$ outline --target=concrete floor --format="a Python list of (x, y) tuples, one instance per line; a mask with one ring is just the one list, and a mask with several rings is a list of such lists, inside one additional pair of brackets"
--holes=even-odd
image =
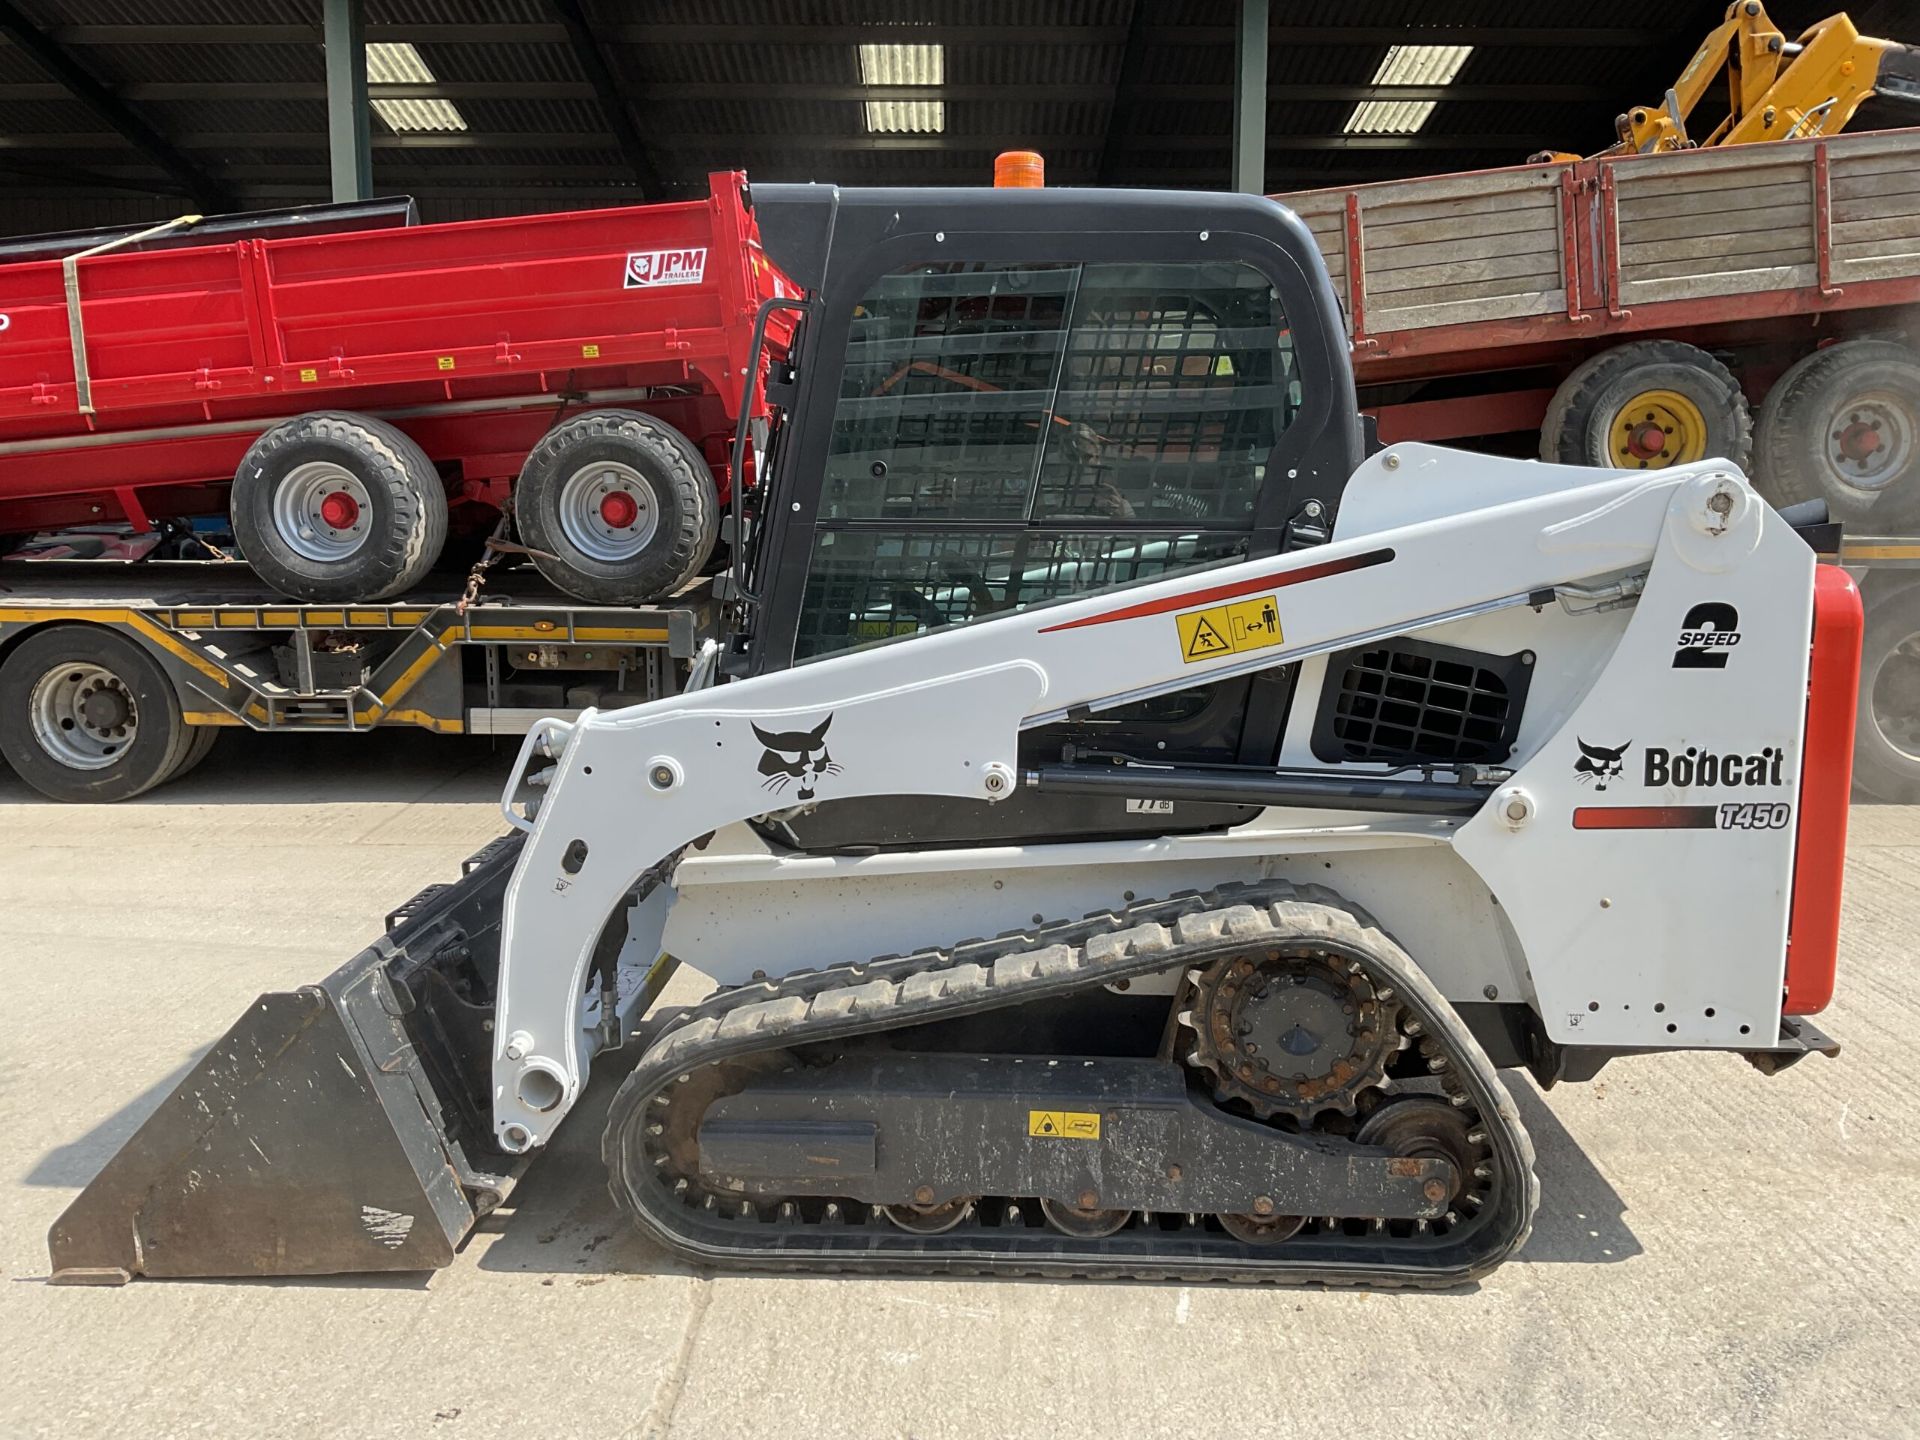
[(1688, 1056), (1620, 1062), (1594, 1084), (1542, 1095), (1510, 1077), (1538, 1148), (1544, 1207), (1525, 1252), (1473, 1292), (1409, 1295), (1115, 1285), (747, 1278), (692, 1274), (621, 1229), (601, 1183), (594, 1098), (451, 1268), (428, 1279), (136, 1284), (120, 1291), (46, 1287), (45, 1229), (74, 1193), (256, 993), (316, 979), (367, 941), (384, 911), (455, 867), (499, 827), (491, 805), (510, 747), (405, 735), (306, 741), (234, 735), (184, 783), (119, 808), (52, 807), (0, 774), (1, 1130), (13, 1137), (0, 1202), (0, 1431), (8, 1436), (734, 1436), (917, 1437), (1412, 1434), (1920, 1435), (1920, 1274), (1914, 1265), (1920, 1187), (1919, 1006), (1920, 809), (1855, 809), (1840, 996), (1822, 1023), (1848, 1048), (1769, 1081), (1732, 1057)]

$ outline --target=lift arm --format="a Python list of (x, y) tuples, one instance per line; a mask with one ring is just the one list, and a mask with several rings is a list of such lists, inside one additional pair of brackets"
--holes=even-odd
[[(1668, 569), (1669, 606), (1726, 598), (1736, 587), (1692, 572), (1707, 564), (1727, 570), (1756, 553), (1764, 528), (1787, 530), (1736, 474), (1711, 462), (1645, 475), (1614, 475), (1458, 457), (1412, 445), (1363, 467), (1348, 495), (1346, 533), (1334, 543), (1051, 605), (882, 645), (623, 711), (545, 723), (528, 737), (509, 797), (539, 771), (545, 796), (532, 822), (509, 815), (530, 831), (505, 900), (492, 1072), (495, 1134), (504, 1149), (521, 1153), (545, 1142), (579, 1095), (605, 1025), (582, 1018), (603, 927), (649, 874), (666, 877), (678, 852), (723, 825), (793, 805), (858, 796), (942, 795), (998, 802), (1024, 783), (1016, 750), (1023, 729), (1499, 609), (1551, 603), (1557, 589)], [(1804, 664), (1812, 556), (1789, 532), (1746, 576), (1754, 608), (1783, 605), (1784, 667), (1762, 681), (1759, 656), (1744, 668), (1778, 713), (1766, 718), (1757, 698), (1742, 720), (1796, 733), (1805, 693), (1784, 676)], [(1383, 798), (1377, 820), (1435, 837), (1460, 822), (1400, 811)], [(1672, 658), (1665, 620), (1632, 662), (1642, 680)], [(1768, 915), (1757, 931), (1777, 948), (1785, 914)], [(1621, 858), (1629, 882), (1644, 888), (1646, 861)], [(1778, 991), (1777, 970), (1755, 992)], [(1350, 766), (1327, 774), (1364, 778)]]

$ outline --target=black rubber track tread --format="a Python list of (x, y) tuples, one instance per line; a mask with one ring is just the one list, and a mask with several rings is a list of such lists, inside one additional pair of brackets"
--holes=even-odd
[[(131, 799), (173, 778), (192, 742), (191, 728), (184, 723), (174, 686), (161, 665), (137, 643), (102, 626), (76, 623), (51, 626), (27, 636), (10, 652), (0, 670), (0, 752), (21, 778), (42, 794), (59, 801), (102, 803)], [(74, 771), (45, 754), (33, 737), (27, 712), (33, 684), (60, 663), (94, 663), (112, 671), (133, 690), (137, 722), (143, 732), (126, 754), (134, 769), (118, 763), (97, 771)], [(148, 739), (155, 724), (169, 726), (158, 746)]]
[[(229, 511), (242, 554), (264, 582), (291, 598), (321, 602), (375, 601), (395, 597), (418, 583), (431, 570), (445, 545), (449, 522), (445, 489), (433, 464), (419, 444), (391, 424), (355, 413), (322, 411), (296, 417), (267, 430), (248, 451), (237, 470)], [(289, 449), (318, 440), (343, 448), (362, 482), (390, 506), (391, 524), (360, 553), (326, 568), (325, 575), (308, 574), (295, 567), (316, 565), (291, 554), (282, 555), (270, 519), (254, 514), (254, 505), (270, 506), (270, 490), (261, 490), (260, 472), (273, 472)]]
[(1891, 803), (1920, 803), (1920, 765), (1902, 755), (1883, 738), (1871, 714), (1872, 694), (1880, 663), (1900, 642), (1920, 633), (1920, 584), (1885, 596), (1869, 598), (1862, 650), (1861, 678), (1853, 771), (1854, 784), (1875, 798)]
[(1785, 504), (1818, 499), (1827, 500), (1832, 520), (1904, 525), (1920, 511), (1920, 475), (1894, 479), (1880, 493), (1867, 495), (1823, 482), (1820, 467), (1807, 452), (1809, 440), (1823, 447), (1828, 419), (1815, 413), (1827, 397), (1822, 393), (1851, 370), (1897, 367), (1885, 387), (1915, 395), (1915, 413), (1920, 416), (1920, 354), (1894, 341), (1848, 340), (1803, 356), (1776, 381), (1761, 404), (1756, 424), (1755, 463), (1759, 479), (1775, 502)]
[[(549, 430), (531, 452), (516, 487), (514, 507), (521, 538), (535, 552), (534, 565), (557, 587), (580, 599), (603, 604), (640, 604), (662, 599), (677, 592), (703, 569), (718, 538), (719, 500), (710, 468), (691, 440), (663, 421), (637, 411), (597, 410), (578, 415)], [(567, 478), (578, 468), (571, 455), (585, 445), (615, 441), (652, 483), (662, 514), (654, 540), (630, 561), (614, 566), (581, 554), (569, 543), (559, 523), (559, 498)]]
[[(1201, 1281), (1262, 1281), (1416, 1288), (1449, 1288), (1483, 1276), (1524, 1244), (1539, 1197), (1531, 1142), (1496, 1071), (1462, 1021), (1406, 953), (1364, 912), (1325, 888), (1269, 882), (1228, 886), (939, 950), (808, 972), (726, 991), (685, 1013), (654, 1040), (611, 1103), (602, 1148), (614, 1201), (644, 1232), (695, 1264), (732, 1263), (763, 1270), (973, 1273)], [(1304, 936), (1360, 961), (1389, 980), (1453, 1064), (1452, 1074), (1473, 1103), (1501, 1172), (1495, 1203), (1448, 1253), (1436, 1239), (1422, 1251), (1400, 1241), (1404, 1259), (1358, 1258), (1383, 1242), (1343, 1235), (1317, 1247), (1244, 1248), (1218, 1238), (1136, 1231), (1148, 1241), (1081, 1241), (1048, 1232), (1022, 1233), (998, 1253), (966, 1242), (1005, 1231), (971, 1230), (924, 1238), (886, 1229), (806, 1225), (783, 1228), (695, 1220), (655, 1179), (637, 1141), (650, 1101), (693, 1067), (763, 1050), (838, 1039), (1102, 987), (1119, 979), (1212, 960), (1252, 944)]]
[(1649, 372), (1637, 384), (1676, 389), (1690, 380), (1707, 416), (1710, 436), (1716, 429), (1723, 432), (1724, 444), (1709, 444), (1706, 458), (1725, 458), (1745, 470), (1753, 458), (1753, 422), (1750, 408), (1735, 375), (1709, 352), (1670, 338), (1629, 342), (1590, 357), (1568, 375), (1551, 400), (1540, 430), (1540, 457), (1547, 462), (1629, 469), (1593, 443), (1592, 428), (1607, 394), (1636, 370)]

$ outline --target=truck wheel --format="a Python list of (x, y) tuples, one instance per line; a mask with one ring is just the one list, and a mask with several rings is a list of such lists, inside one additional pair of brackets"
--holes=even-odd
[(674, 593), (700, 571), (717, 539), (719, 501), (708, 464), (690, 440), (668, 425), (636, 411), (595, 411), (576, 417), (550, 430), (530, 455), (515, 488), (514, 507), (522, 541), (538, 552), (534, 564), (558, 588), (587, 601), (622, 604), (652, 601)]
[(1762, 477), (1782, 503), (1824, 498), (1833, 520), (1902, 523), (1920, 509), (1920, 357), (1904, 346), (1885, 341), (1851, 340), (1813, 352), (1788, 369), (1770, 390), (1760, 408), (1755, 447)]
[(22, 641), (0, 666), (0, 751), (21, 779), (54, 800), (108, 802), (132, 798), (172, 777), (192, 744), (173, 686), (157, 662), (130, 640), (93, 624), (67, 624), (36, 632)]
[(187, 727), (189, 737), (187, 745), (175, 768), (167, 778), (169, 783), (183, 778), (196, 769), (212, 750), (220, 737), (221, 727), (206, 725), (191, 726)]
[(1879, 600), (1869, 598), (1863, 639), (1853, 775), (1856, 786), (1877, 799), (1893, 803), (1920, 803), (1920, 584)]
[(434, 564), (446, 539), (448, 519), (445, 490), (430, 460), (414, 441), (390, 425), (355, 414), (319, 412), (286, 421), (265, 432), (248, 451), (236, 475), (229, 509), (241, 553), (264, 582), (289, 598), (330, 602), (372, 601), (394, 596), (418, 582)]
[(1622, 469), (1657, 469), (1709, 458), (1724, 458), (1745, 469), (1752, 454), (1752, 421), (1748, 404), (1734, 375), (1709, 353), (1678, 341), (1661, 339), (1626, 343), (1589, 358), (1570, 373), (1552, 398), (1541, 431), (1541, 459), (1551, 462)]

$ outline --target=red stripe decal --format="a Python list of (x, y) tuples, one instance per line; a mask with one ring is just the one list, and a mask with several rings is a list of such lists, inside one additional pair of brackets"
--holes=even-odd
[(1573, 813), (1573, 828), (1578, 830), (1667, 829), (1717, 829), (1717, 808), (1712, 805), (1677, 806), (1592, 806), (1576, 808)]
[(1145, 602), (1069, 622), (1043, 628), (1039, 633), (1045, 634), (1178, 611), (1371, 567), (1393, 560), (1394, 552), (1389, 548), (1276, 572), (1263, 577), (1208, 588), (1158, 600)]

